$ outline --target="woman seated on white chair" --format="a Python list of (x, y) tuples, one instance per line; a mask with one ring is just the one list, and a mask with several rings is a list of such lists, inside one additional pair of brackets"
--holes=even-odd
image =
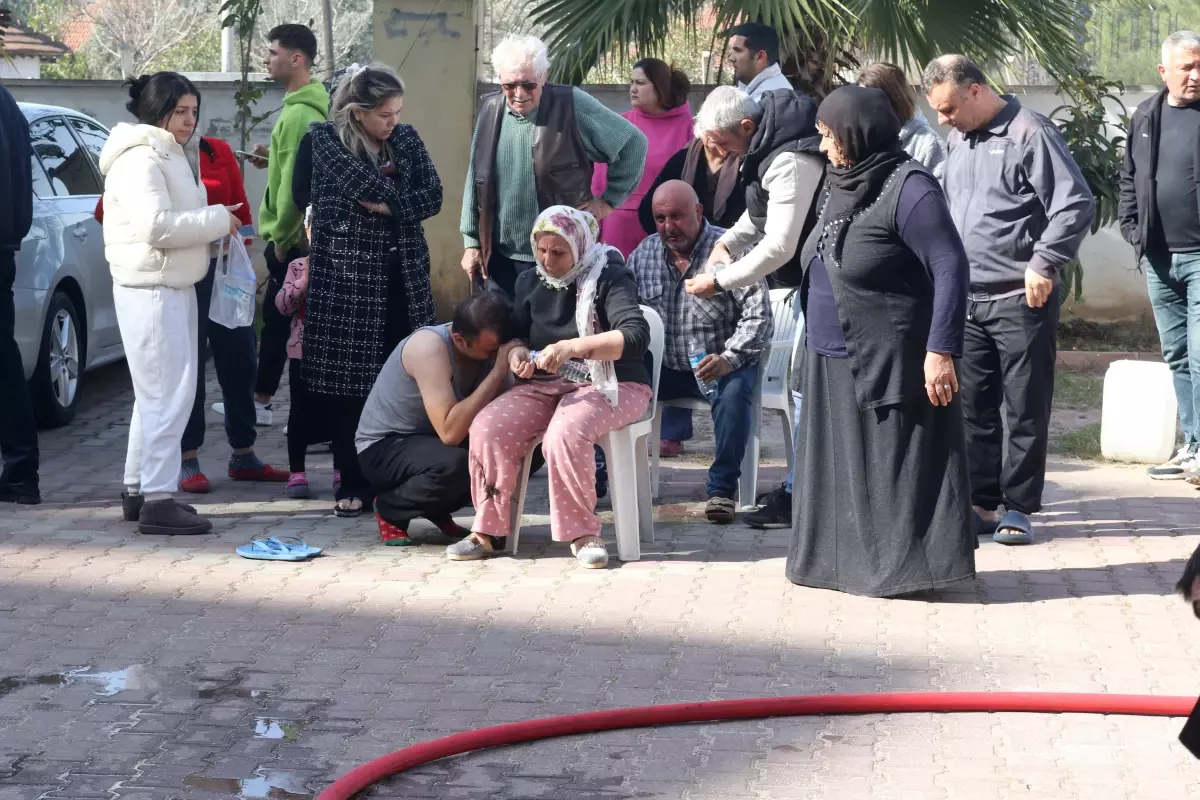
[(519, 380), (514, 388), (492, 401), (472, 422), (469, 437), (472, 496), (476, 513), (471, 536), (446, 548), (448, 559), (459, 561), (482, 559), (501, 551), (510, 531), (513, 494), (521, 478), (523, 461), (540, 436), (548, 474), (552, 538), (569, 543), (580, 564), (591, 569), (607, 565), (608, 553), (600, 537), (601, 523), (596, 511), (594, 444), (606, 434), (643, 417), (651, 399), (651, 377), (644, 361), (651, 330), (640, 309), (635, 281), (618, 250), (597, 243), (598, 225), (592, 214), (566, 206), (551, 206), (538, 215), (531, 237), (537, 269), (524, 271), (515, 282), (514, 336), (525, 343), (509, 351), (509, 367)]

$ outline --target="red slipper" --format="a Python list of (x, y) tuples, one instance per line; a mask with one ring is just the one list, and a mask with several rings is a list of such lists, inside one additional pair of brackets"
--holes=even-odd
[(400, 546), (402, 547), (413, 546), (418, 543), (409, 537), (406, 530), (389, 522), (384, 519), (377, 512), (376, 517), (379, 528), (380, 540), (385, 546)]
[(243, 469), (237, 470), (230, 468), (227, 473), (230, 480), (239, 481), (278, 482), (287, 483), (290, 478), (290, 472), (277, 469), (265, 463), (261, 469)]
[(211, 490), (211, 485), (208, 478), (202, 472), (198, 472), (182, 480), (180, 484), (181, 491), (192, 493), (209, 493)]

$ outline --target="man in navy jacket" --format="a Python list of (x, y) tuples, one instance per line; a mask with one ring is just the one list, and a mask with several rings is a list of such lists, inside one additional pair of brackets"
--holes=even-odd
[(38, 447), (36, 431), (20, 353), (15, 340), (15, 314), (13, 288), (15, 277), (15, 256), (32, 224), (31, 151), (28, 125), (10, 92), (0, 85), (0, 194), (5, 200), (0, 206), (0, 455), (4, 464), (0, 474), (0, 502), (40, 503), (38, 484)]

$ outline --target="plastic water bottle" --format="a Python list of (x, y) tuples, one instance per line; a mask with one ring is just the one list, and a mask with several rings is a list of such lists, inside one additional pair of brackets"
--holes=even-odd
[[(556, 374), (571, 381), (579, 383), (589, 383), (591, 380), (591, 374), (589, 369), (584, 362), (574, 359), (569, 359), (561, 364)], [(529, 361), (535, 361), (540, 351), (538, 350), (530, 350)]]
[[(689, 363), (695, 375), (701, 361), (707, 356), (707, 353), (702, 345), (694, 338), (689, 338)], [(712, 381), (703, 381), (696, 375), (697, 384), (703, 394), (711, 403), (716, 401), (717, 395), (717, 384)]]

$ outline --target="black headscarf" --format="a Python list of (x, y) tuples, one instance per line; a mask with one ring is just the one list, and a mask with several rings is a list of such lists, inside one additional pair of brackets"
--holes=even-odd
[(826, 169), (826, 184), (829, 192), (824, 217), (827, 222), (841, 221), (834, 250), (835, 260), (839, 260), (845, 233), (849, 226), (844, 220), (873, 203), (896, 168), (911, 158), (902, 150), (899, 136), (902, 124), (896, 115), (886, 94), (880, 89), (848, 85), (834, 90), (821, 103), (817, 113), (817, 122), (829, 129), (845, 154), (853, 163), (847, 167), (836, 167), (831, 164)]
[(790, 143), (794, 143), (794, 151), (820, 155), (820, 136), (816, 129), (817, 105), (811, 98), (802, 93), (784, 89), (764, 92), (758, 103), (761, 113), (748, 150), (742, 161), (742, 171), (748, 183), (759, 179), (759, 167), (773, 152)]

